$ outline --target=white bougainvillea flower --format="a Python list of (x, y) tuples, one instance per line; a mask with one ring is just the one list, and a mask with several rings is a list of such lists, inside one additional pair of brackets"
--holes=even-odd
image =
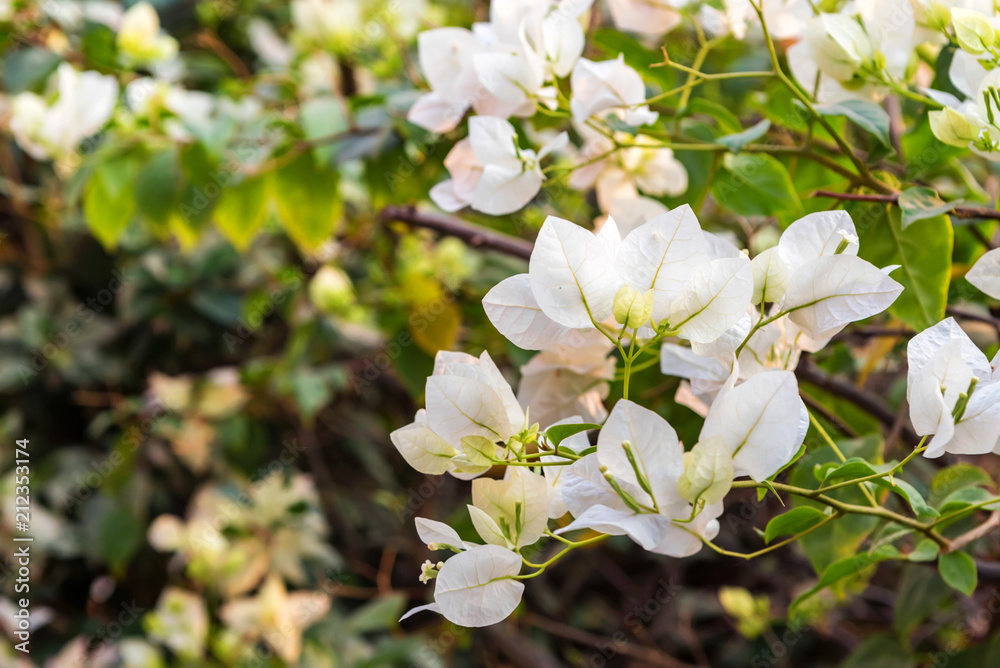
[(994, 249), (984, 254), (966, 275), (966, 279), (974, 286), (989, 296), (995, 299), (1000, 299), (1000, 249)]
[(437, 205), (447, 211), (455, 211), (467, 206), (492, 215), (511, 213), (523, 207), (539, 192), (544, 177), (538, 162), (568, 142), (567, 133), (559, 134), (536, 154), (534, 150), (520, 148), (517, 143), (517, 132), (508, 121), (488, 116), (476, 116), (469, 120), (469, 138), (456, 144), (444, 161), (452, 178), (433, 187), (430, 194)]
[(924, 454), (928, 457), (937, 457), (946, 452), (961, 454), (981, 454), (996, 450), (1000, 445), (1000, 382), (986, 357), (969, 338), (954, 319), (949, 318), (911, 338), (907, 350), (908, 367), (907, 392), (911, 420), (918, 435), (933, 435)]
[(401, 621), (420, 611), (438, 612), (451, 622), (466, 627), (483, 627), (500, 622), (512, 613), (519, 603), (524, 589), (524, 584), (515, 578), (520, 572), (522, 560), (518, 554), (504, 548), (493, 545), (483, 545), (472, 548), (454, 556), (445, 562), (435, 580), (434, 603), (412, 609), (402, 616)]
[[(692, 508), (680, 494), (677, 483), (683, 472), (683, 450), (672, 427), (658, 415), (627, 400), (621, 400), (615, 407), (598, 437), (597, 452), (574, 462), (564, 474), (562, 493), (564, 504), (576, 519), (557, 533), (587, 528), (614, 535), (627, 535), (646, 550), (671, 556), (689, 556), (701, 548), (699, 535), (709, 539), (718, 533), (718, 523), (715, 519), (722, 511), (721, 503), (704, 508), (693, 523), (685, 525), (693, 534), (673, 522), (674, 519), (691, 519)], [(639, 506), (630, 506), (615, 490), (613, 483)]]
[(578, 60), (571, 73), (572, 100), (571, 107), (574, 121), (582, 123), (592, 116), (602, 117), (613, 112), (628, 125), (637, 126), (654, 123), (659, 115), (641, 103), (646, 99), (645, 87), (640, 74), (624, 63), (624, 56), (620, 54), (618, 59), (596, 62), (583, 58)]
[[(744, 317), (754, 292), (750, 260), (727, 241), (703, 232), (692, 210), (686, 205), (647, 221), (622, 239), (614, 220), (609, 217), (596, 235), (568, 221), (549, 216), (541, 228), (530, 259), (528, 278), (507, 279), (483, 300), (488, 314), (498, 330), (522, 347), (543, 344), (550, 336), (564, 336), (605, 323), (612, 314), (615, 296), (624, 284), (643, 294), (653, 290), (652, 322), (666, 321), (684, 338), (701, 343), (713, 342)], [(642, 327), (638, 336), (651, 336), (649, 327)]]
[(415, 521), (416, 529), (419, 537), (427, 546), (432, 551), (448, 549), (457, 552), (475, 547), (474, 543), (463, 541), (455, 529), (444, 523), (438, 521), (417, 517)]
[(430, 93), (423, 95), (411, 108), (408, 114), (408, 120), (432, 132), (447, 132), (455, 128), (477, 99), (480, 88), (473, 61), (474, 56), (488, 47), (469, 30), (455, 27), (444, 27), (421, 32), (418, 37), (418, 56), (420, 67), (431, 89)]
[(331, 600), (329, 595), (318, 591), (297, 591), (289, 594), (280, 578), (272, 575), (262, 586), (256, 596), (233, 600), (220, 608), (219, 615), (229, 629), (244, 641), (266, 640), (272, 647), (277, 655), (290, 664), (296, 664), (300, 658), (303, 632), (324, 617), (329, 609)]
[[(595, 188), (599, 207), (602, 211), (609, 212), (614, 200), (631, 200), (639, 197), (639, 191), (649, 195), (664, 196), (679, 196), (688, 189), (688, 177), (686, 169), (669, 148), (653, 145), (643, 134), (629, 139), (634, 145), (616, 151), (606, 158), (592, 162), (574, 171), (569, 178), (571, 187), (581, 190)], [(580, 151), (577, 160), (582, 164), (608, 152), (612, 145), (607, 137), (598, 134), (594, 138), (589, 138)]]
[(21, 93), (14, 97), (11, 107), (10, 129), (20, 147), (37, 160), (66, 157), (76, 151), (81, 141), (99, 131), (110, 118), (118, 96), (118, 84), (114, 77), (102, 75), (94, 71), (79, 72), (66, 62), (59, 66), (53, 80), (56, 89), (50, 96), (42, 97), (30, 92)]
[(526, 412), (530, 406), (530, 418), (544, 429), (565, 418), (579, 416), (587, 423), (602, 423), (608, 414), (603, 402), (607, 398), (616, 368), (616, 358), (609, 355), (614, 348), (604, 336), (595, 330), (571, 330), (570, 335), (563, 337), (557, 345), (547, 344), (549, 348), (536, 355), (520, 369), (521, 377), (517, 393), (518, 400)]
[(857, 256), (859, 249), (859, 243), (855, 226), (849, 214), (844, 211), (826, 211), (807, 215), (791, 224), (781, 235), (777, 248), (786, 270), (791, 274), (820, 258), (837, 254)]
[(699, 437), (700, 442), (720, 440), (732, 455), (735, 476), (748, 475), (757, 481), (765, 480), (790, 461), (803, 442), (808, 428), (808, 412), (798, 393), (798, 387), (794, 374), (789, 371), (770, 371), (753, 376), (730, 390), (723, 391), (711, 407)]
[(608, 4), (615, 27), (620, 30), (658, 37), (676, 28), (682, 21), (682, 16), (679, 10), (685, 3), (672, 0), (608, 0)]
[(483, 478), (472, 481), (472, 504), (468, 508), (477, 532), (486, 543), (512, 549), (528, 546), (538, 541), (547, 527), (549, 515), (549, 485), (544, 477), (523, 467), (508, 466), (502, 480)]
[(209, 618), (204, 599), (200, 595), (175, 587), (167, 587), (163, 591), (154, 610), (142, 621), (149, 636), (168, 648), (183, 660), (200, 660), (203, 654), (209, 630)]
[(529, 263), (529, 273), (533, 295), (546, 316), (565, 327), (576, 328), (589, 328), (596, 322), (603, 322), (611, 315), (614, 296), (622, 282), (615, 269), (614, 261), (622, 242), (613, 220), (609, 220), (597, 235), (569, 221), (550, 216), (545, 221), (536, 239)]
[(816, 75), (821, 73), (816, 99), (822, 103), (832, 103), (850, 99), (879, 100), (889, 88), (868, 74), (879, 70), (892, 79), (904, 80), (913, 48), (919, 44), (916, 19), (910, 0), (862, 0), (844, 6), (839, 14), (822, 13), (807, 20), (801, 40), (788, 49), (788, 63), (794, 77), (810, 93), (816, 86)]
[(708, 243), (697, 218), (690, 206), (683, 205), (669, 212), (655, 217), (636, 229), (624, 239), (616, 259), (616, 267), (619, 274), (630, 287), (641, 292), (653, 290), (652, 319), (656, 322), (671, 316), (671, 307), (674, 301), (689, 291), (696, 271), (709, 260)]
[(465, 354), (441, 351), (436, 358), (434, 374), (426, 380), (426, 410), (418, 411), (414, 422), (393, 432), (389, 436), (397, 449), (411, 466), (422, 473), (439, 475), (446, 472), (477, 475), (490, 468), (489, 464), (474, 465), (462, 457), (464, 437), (484, 437), (492, 442), (506, 442), (523, 428), (526, 418), (509, 385), (486, 352), (477, 358)]
[(848, 324), (880, 313), (889, 307), (904, 289), (884, 272), (865, 260), (852, 255), (834, 255), (822, 257), (792, 275), (781, 304), (782, 310), (789, 311), (788, 317), (809, 337), (815, 340), (828, 339)]
[(117, 46), (120, 55), (125, 64), (132, 66), (150, 65), (172, 59), (178, 54), (178, 44), (176, 40), (161, 31), (159, 15), (151, 4), (143, 0), (133, 5), (123, 14), (117, 36)]

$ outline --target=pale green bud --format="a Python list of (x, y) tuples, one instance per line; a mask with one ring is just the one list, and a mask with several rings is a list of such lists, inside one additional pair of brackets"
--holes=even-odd
[(653, 291), (640, 292), (626, 285), (619, 290), (614, 299), (613, 310), (615, 320), (620, 324), (627, 327), (638, 327), (646, 323), (651, 318), (653, 303)]
[(976, 140), (980, 135), (982, 128), (978, 120), (972, 116), (961, 112), (949, 107), (937, 111), (930, 111), (929, 120), (932, 132), (943, 143), (964, 148), (968, 147), (969, 143)]
[(683, 454), (684, 472), (678, 480), (678, 489), (681, 496), (690, 502), (703, 501), (708, 505), (721, 501), (731, 488), (734, 473), (733, 456), (731, 451), (721, 439), (710, 439), (712, 440), (697, 443), (690, 451)]
[(757, 304), (764, 302), (772, 303), (780, 301), (784, 294), (788, 284), (789, 276), (788, 268), (782, 260), (776, 246), (759, 253), (751, 262), (754, 285), (752, 303)]
[(981, 54), (996, 44), (997, 40), (996, 30), (988, 17), (978, 11), (956, 7), (950, 12), (957, 39), (961, 48), (968, 53), (975, 55)]
[(333, 315), (343, 315), (355, 302), (355, 296), (352, 283), (346, 273), (336, 267), (328, 265), (321, 268), (311, 280), (308, 288), (310, 300), (322, 312)]

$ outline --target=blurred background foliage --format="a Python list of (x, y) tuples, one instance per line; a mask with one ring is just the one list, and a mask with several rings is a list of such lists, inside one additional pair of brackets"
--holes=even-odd
[[(505, 342), (487, 322), (479, 300), (495, 283), (525, 268), (525, 261), (379, 216), (384, 205), (426, 203), (428, 188), (446, 176), (442, 161), (458, 136), (434, 137), (404, 119), (423, 82), (414, 65), (416, 31), (431, 25), (469, 25), (487, 10), (483, 2), (357, 2), (332, 26), (295, 24), (289, 3), (266, 0), (167, 0), (155, 3), (163, 28), (178, 41), (180, 67), (124, 67), (115, 29), (100, 18), (112, 3), (12, 2), (0, 29), (5, 118), (14, 94), (43, 91), (61, 63), (115, 77), (133, 104), (118, 104), (107, 128), (51, 162), (30, 156), (5, 132), (0, 150), (3, 202), (0, 247), (0, 541), (11, 545), (15, 439), (30, 438), (33, 512), (32, 655), (17, 653), (7, 623), (15, 577), (6, 554), (0, 572), (0, 663), (4, 666), (611, 666), (824, 666), (999, 665), (996, 539), (982, 541), (979, 591), (970, 599), (946, 587), (934, 570), (914, 562), (862, 569), (806, 602), (805, 622), (788, 623), (784, 611), (826, 565), (891, 531), (868, 517), (840, 523), (748, 566), (705, 550), (688, 560), (653, 559), (623, 538), (577, 554), (530, 589), (522, 610), (506, 623), (474, 632), (431, 617), (396, 623), (403, 610), (428, 599), (415, 577), (429, 553), (412, 530), (416, 514), (447, 519), (471, 537), (461, 481), (417, 475), (392, 449), (387, 433), (411, 420), (438, 349), (489, 350), (511, 377), (531, 356)], [(805, 212), (827, 208), (831, 202), (799, 194), (844, 184), (840, 174), (793, 157), (739, 153), (740, 166), (769, 176), (755, 192), (738, 181), (739, 169), (709, 153), (677, 153), (691, 177), (688, 192), (663, 204), (696, 203), (706, 229), (733, 234), (752, 248)], [(858, 378), (892, 416), (903, 399), (906, 379), (894, 361), (904, 339), (867, 337), (861, 330), (809, 361), (822, 382), (803, 386), (809, 402), (836, 418), (845, 452), (902, 452), (907, 436), (872, 418), (826, 381), (840, 374)], [(687, 136), (708, 141), (743, 130), (745, 117), (802, 133), (807, 126), (787, 93), (776, 86), (735, 80), (708, 82), (697, 90), (679, 123)], [(901, 138), (908, 156), (933, 146), (939, 158), (906, 164), (907, 177), (931, 177), (948, 199), (996, 196), (996, 176), (933, 139), (925, 119)], [(990, 225), (952, 230), (945, 217), (925, 220), (927, 244), (954, 243), (955, 266), (940, 267), (935, 304), (898, 302), (889, 327), (904, 328), (944, 314), (949, 276), (971, 261)], [(469, 212), (465, 220), (528, 239), (550, 212), (582, 222), (598, 214), (593, 199), (552, 178), (529, 208), (501, 219)], [(588, 54), (611, 59), (620, 52), (659, 91), (678, 85), (679, 77), (645, 41), (602, 25), (591, 32)], [(759, 540), (755, 531), (784, 509), (776, 498), (744, 490), (731, 496), (719, 541), (736, 549)], [(633, 379), (633, 393), (669, 420), (687, 444), (695, 441), (702, 419), (673, 400), (679, 382), (650, 367)], [(913, 481), (934, 504), (995, 485), (997, 466), (989, 460), (987, 473), (957, 462), (943, 470), (919, 460), (923, 479)], [(761, 69), (767, 60), (761, 49), (733, 40), (712, 51), (704, 70)], [(969, 329), (981, 347), (996, 350), (997, 332), (980, 296), (953, 284), (950, 304), (965, 302), (985, 321)], [(898, 260), (885, 224), (866, 223), (862, 248), (880, 265)], [(791, 476), (808, 476), (834, 453), (811, 433), (806, 457)], [(670, 35), (671, 58), (689, 63), (697, 47), (693, 34), (679, 30)], [(875, 155), (879, 142), (836, 117), (832, 121)], [(886, 207), (852, 208), (856, 222), (889, 216)]]

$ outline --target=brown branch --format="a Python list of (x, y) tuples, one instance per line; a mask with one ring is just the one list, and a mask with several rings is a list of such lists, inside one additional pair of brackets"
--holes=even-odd
[(992, 530), (1000, 525), (1000, 511), (994, 511), (984, 523), (953, 539), (950, 542), (949, 552), (953, 552), (984, 536)]
[[(883, 194), (841, 193), (823, 190), (813, 191), (813, 196), (818, 197), (854, 201), (898, 203), (899, 193)], [(979, 219), (1000, 220), (1000, 210), (983, 207), (972, 207), (956, 206), (949, 213), (956, 218), (967, 219)]]
[[(833, 395), (846, 400), (862, 409), (882, 423), (886, 428), (891, 430), (895, 423), (896, 413), (879, 398), (864, 391), (851, 384), (837, 379), (822, 372), (809, 362), (807, 358), (803, 358), (795, 371), (797, 378), (801, 381), (812, 385)], [(919, 442), (919, 438), (909, 426), (903, 426), (901, 431), (904, 439), (914, 445)]]
[(493, 231), (466, 222), (457, 218), (440, 214), (419, 212), (414, 206), (397, 206), (391, 205), (383, 208), (379, 217), (382, 222), (396, 221), (436, 231), (447, 236), (453, 236), (463, 240), (471, 247), (493, 250), (526, 260), (530, 258), (533, 246), (532, 242)]
[(534, 613), (527, 613), (522, 618), (525, 623), (547, 632), (567, 639), (580, 644), (596, 648), (605, 648), (611, 645), (618, 655), (631, 657), (656, 666), (661, 666), (665, 668), (693, 668), (691, 664), (686, 663), (656, 649), (644, 646), (634, 646), (628, 643), (616, 643), (612, 641), (541, 616)]
[(961, 319), (971, 320), (991, 325), (1000, 332), (1000, 319), (955, 307), (948, 306), (946, 309), (946, 314)]
[(211, 51), (228, 65), (239, 78), (246, 79), (250, 77), (251, 73), (246, 65), (233, 50), (228, 47), (219, 37), (214, 31), (206, 30), (195, 36), (195, 44), (200, 47), (206, 48)]

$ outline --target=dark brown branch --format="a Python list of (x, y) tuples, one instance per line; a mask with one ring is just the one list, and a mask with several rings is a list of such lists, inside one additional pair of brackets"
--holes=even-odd
[(950, 306), (945, 309), (947, 315), (962, 319), (971, 320), (991, 325), (1000, 332), (1000, 320), (991, 316), (978, 313)]
[(403, 222), (413, 226), (434, 230), (445, 235), (460, 238), (472, 247), (494, 250), (509, 255), (527, 260), (531, 254), (533, 243), (528, 241), (483, 228), (454, 217), (440, 214), (419, 212), (414, 206), (397, 206), (391, 205), (383, 208), (380, 214), (380, 221), (385, 222), (394, 221)]
[[(899, 195), (898, 193), (886, 194), (875, 194), (841, 193), (823, 190), (816, 190), (812, 196), (835, 199), (854, 201), (897, 203)], [(967, 219), (981, 219), (1000, 220), (1000, 210), (983, 207), (972, 207), (956, 206), (949, 213), (956, 218)]]
[(645, 646), (634, 646), (629, 643), (615, 643), (610, 639), (603, 638), (533, 613), (526, 613), (522, 619), (525, 623), (554, 635), (559, 636), (580, 644), (596, 648), (606, 647), (610, 644), (618, 654), (638, 659), (651, 665), (667, 668), (691, 668), (692, 664), (685, 663), (657, 649)]
[[(803, 358), (795, 372), (799, 380), (812, 385), (833, 395), (846, 400), (862, 409), (882, 423), (888, 429), (892, 429), (896, 420), (895, 412), (879, 398), (868, 393), (849, 383), (844, 382), (824, 373), (811, 364), (808, 359)], [(902, 426), (902, 437), (908, 442), (914, 445), (919, 442), (919, 438), (910, 426)]]

